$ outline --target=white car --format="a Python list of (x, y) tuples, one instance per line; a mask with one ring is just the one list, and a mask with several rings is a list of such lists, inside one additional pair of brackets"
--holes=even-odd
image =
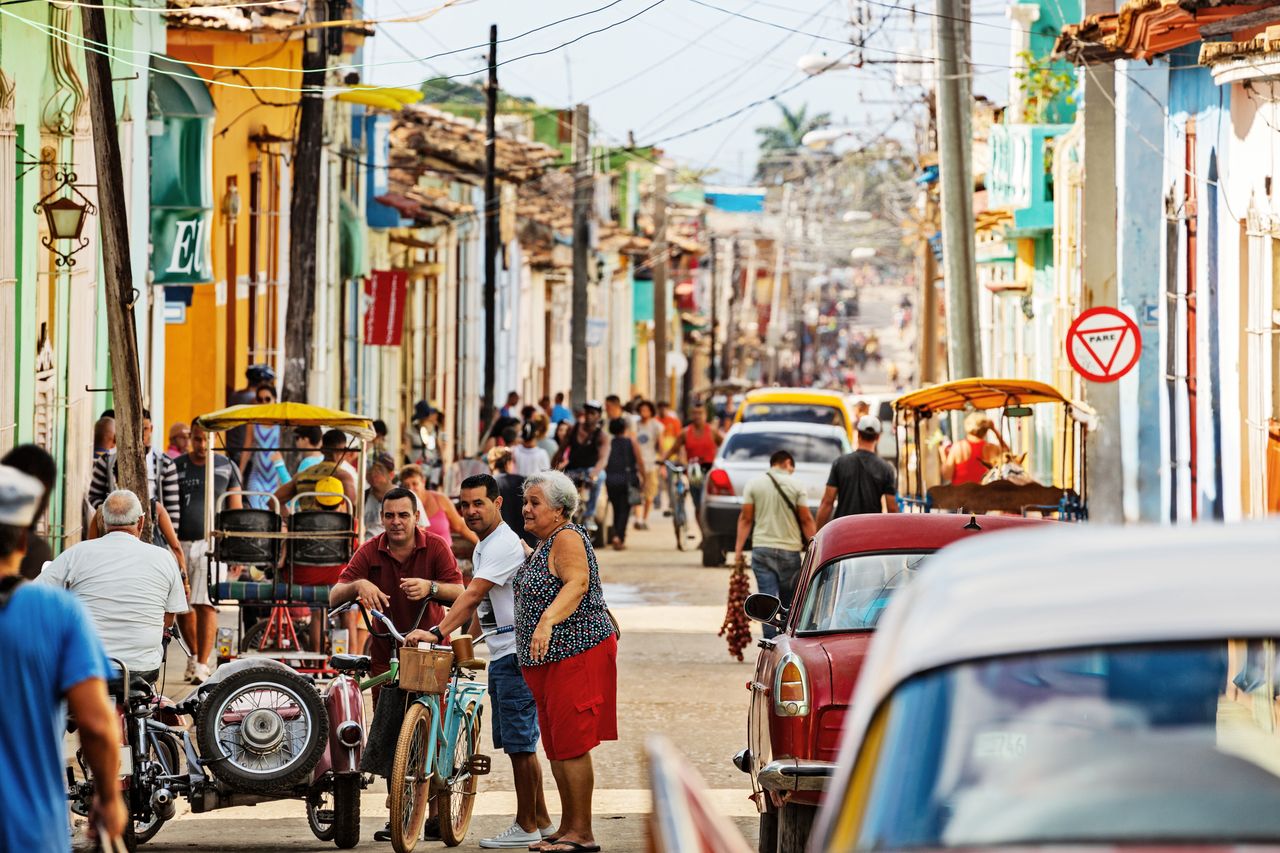
[(991, 849), (1170, 847), (1195, 850), (1227, 845), (1237, 850), (1280, 842), (1280, 737), (1275, 711), (1280, 685), (1277, 650), (1280, 633), (1280, 575), (1275, 571), (1280, 525), (1264, 524), (1135, 529), (1047, 525), (1034, 531), (992, 534), (947, 547), (934, 557), (928, 570), (894, 596), (879, 624), (848, 715), (834, 777), (808, 846), (810, 850)]
[(832, 462), (851, 449), (846, 430), (841, 426), (795, 422), (761, 421), (735, 424), (728, 432), (712, 467), (705, 475), (701, 520), (703, 534), (702, 561), (704, 566), (720, 566), (735, 546), (738, 520), (746, 487), (753, 478), (769, 469), (769, 457), (778, 450), (789, 450), (796, 462), (795, 480), (803, 487), (811, 510), (815, 515), (825, 489)]

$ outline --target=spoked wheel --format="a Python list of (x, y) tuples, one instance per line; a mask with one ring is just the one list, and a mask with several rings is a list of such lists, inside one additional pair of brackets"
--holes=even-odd
[(438, 796), (441, 838), (448, 847), (455, 847), (461, 844), (465, 838), (472, 818), (479, 777), (472, 772), (471, 758), (479, 749), (481, 733), (481, 715), (476, 703), (470, 703), (461, 720), (452, 750), (452, 768), (445, 787)]
[[(258, 651), (264, 636), (270, 624), (270, 618), (264, 618), (255, 622), (242, 636), (239, 645), (239, 652), (244, 653)], [(298, 647), (295, 651), (310, 651), (309, 646), (309, 626), (303, 621), (293, 621), (293, 627), (298, 639)], [(277, 643), (268, 646), (264, 651), (281, 651)]]
[(306, 802), (306, 815), (309, 828), (317, 839), (321, 841), (332, 841), (335, 835), (334, 808), (330, 792), (320, 792), (309, 797)]
[(684, 494), (677, 491), (674, 500), (673, 498), (672, 518), (677, 547), (681, 551), (685, 550), (686, 546), (685, 542), (686, 514), (684, 503)]
[(428, 764), (428, 756), (432, 725), (428, 709), (418, 702), (413, 702), (406, 713), (397, 742), (389, 784), (390, 792), (390, 824), (392, 845), (396, 853), (411, 853), (421, 835), (429, 804), (431, 769)]

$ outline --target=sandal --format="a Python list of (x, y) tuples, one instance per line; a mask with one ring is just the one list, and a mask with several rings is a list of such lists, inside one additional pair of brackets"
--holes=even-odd
[(565, 840), (559, 840), (552, 842), (548, 839), (548, 843), (538, 848), (543, 853), (600, 853), (601, 847), (597, 844), (590, 844), (586, 845), (576, 842)]

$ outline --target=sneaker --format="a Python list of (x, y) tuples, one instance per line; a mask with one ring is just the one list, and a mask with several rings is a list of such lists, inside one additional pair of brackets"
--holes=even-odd
[(184, 682), (191, 683), (195, 673), (196, 661), (194, 657), (189, 657), (183, 677)]
[(385, 824), (383, 829), (375, 831), (372, 839), (377, 842), (391, 842), (391, 832), (389, 821)]
[(434, 818), (427, 818), (424, 823), (422, 837), (423, 840), (436, 841), (442, 840), (442, 837), (439, 826), (439, 817)]
[(549, 824), (548, 826), (540, 828), (539, 833), (543, 839), (545, 839), (555, 834), (555, 827)]
[(212, 673), (208, 665), (201, 663), (196, 663), (190, 681), (194, 684), (201, 684), (210, 678)]
[(487, 849), (525, 848), (529, 845), (541, 841), (542, 835), (537, 831), (525, 831), (517, 823), (513, 823), (508, 829), (498, 835), (480, 840), (479, 847)]

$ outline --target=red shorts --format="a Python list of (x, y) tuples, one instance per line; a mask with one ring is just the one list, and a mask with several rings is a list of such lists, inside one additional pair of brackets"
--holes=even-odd
[(550, 664), (520, 668), (535, 700), (543, 747), (549, 759), (562, 761), (580, 757), (604, 741), (617, 740), (617, 666), (617, 636), (612, 636), (585, 652)]

